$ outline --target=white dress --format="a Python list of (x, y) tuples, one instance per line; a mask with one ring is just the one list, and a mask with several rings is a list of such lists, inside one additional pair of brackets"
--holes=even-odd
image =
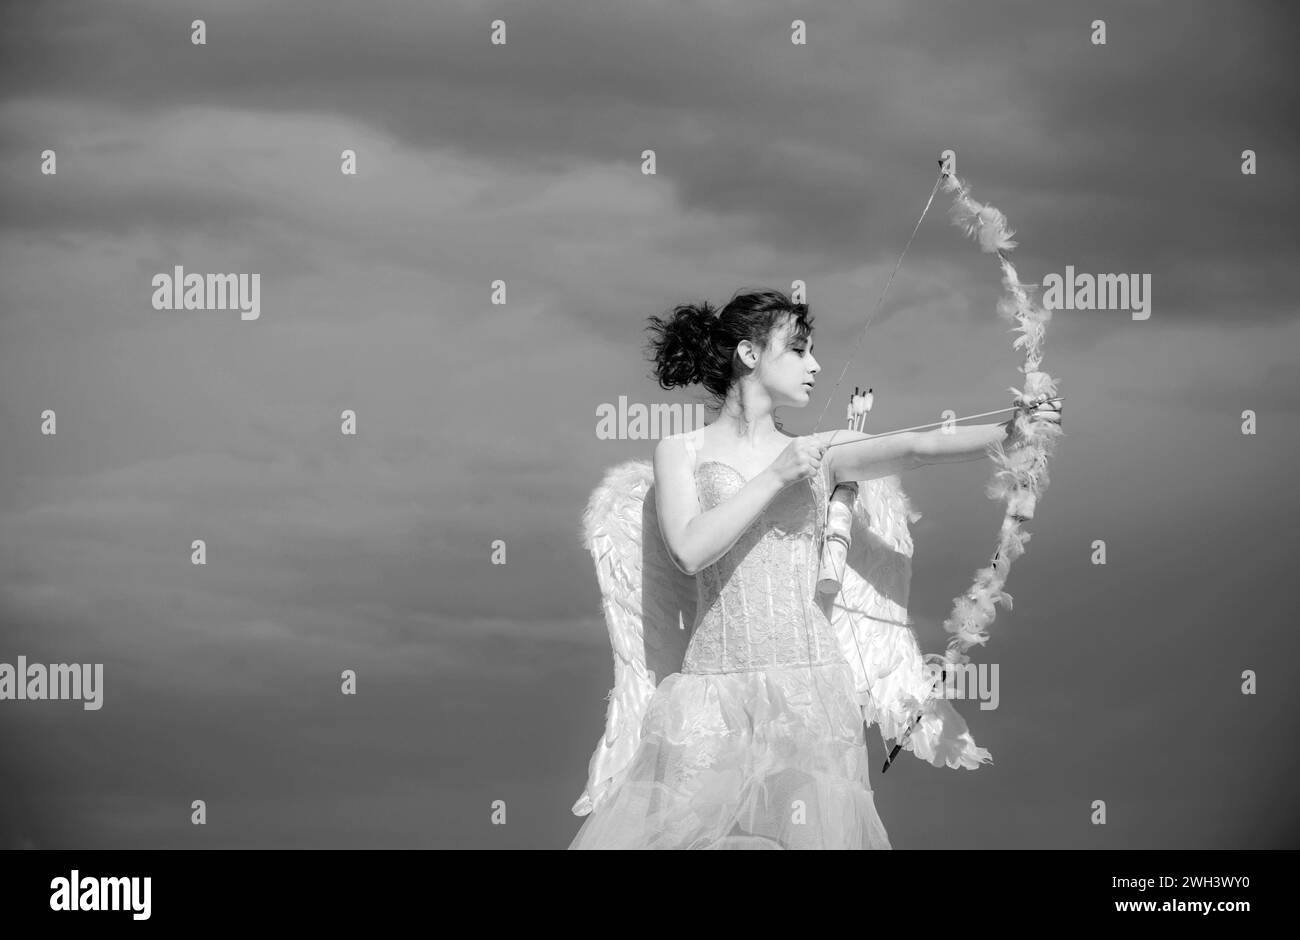
[[(727, 553), (696, 576), (698, 613), (681, 670), (662, 679), (647, 705), (635, 754), (613, 781), (609, 795), (586, 818), (570, 849), (680, 848), (685, 849), (887, 849), (891, 847), (870, 790), (863, 716), (853, 696), (854, 680), (816, 586), (829, 485), (823, 472), (785, 487)], [(716, 460), (697, 461), (694, 434), (686, 437), (701, 509), (708, 510), (735, 494), (747, 482), (739, 470)]]

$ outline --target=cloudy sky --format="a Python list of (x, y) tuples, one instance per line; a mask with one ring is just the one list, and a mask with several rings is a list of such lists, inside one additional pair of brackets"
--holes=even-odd
[[(1300, 695), (1291, 682), (1299, 381), (1296, 298), (1294, 11), (1285, 3), (729, 2), (503, 3), (8, 0), (0, 10), (0, 662), (103, 662), (105, 705), (0, 701), (0, 845), (50, 847), (565, 847), (582, 821), (570, 813), (602, 724), (612, 668), (592, 561), (577, 538), (584, 501), (610, 464), (650, 454), (654, 442), (597, 437), (600, 404), (703, 401), (655, 386), (642, 353), (646, 318), (684, 302), (723, 303), (740, 288), (807, 282), (825, 376), (837, 377), (929, 195), (941, 150), (956, 150), (958, 173), (1011, 218), (1022, 279), (1065, 271), (1150, 274), (1152, 312), (1058, 311), (1043, 361), (1068, 401), (1051, 481), (981, 661), (1000, 664), (1000, 707), (958, 706), (997, 763), (974, 772), (935, 769), (907, 755), (872, 785), (896, 848), (1297, 847), (1300, 815), (1292, 797)], [(874, 432), (1002, 407), (1021, 360), (994, 308), (1000, 289), (997, 265), (950, 225), (940, 193), (846, 377), (875, 391)], [(992, 549), (1002, 509), (983, 495), (989, 463), (929, 466), (902, 478), (919, 510), (911, 610), (923, 648), (942, 649), (942, 619)], [(152, 277), (174, 269), (261, 273), (261, 318), (244, 322), (234, 310), (154, 310)], [(811, 432), (833, 383), (821, 382), (810, 409), (779, 415), (787, 430)], [(339, 694), (340, 671), (357, 670), (359, 695)], [(342, 410), (357, 411), (359, 434), (339, 434)], [(190, 564), (191, 541), (207, 541), (207, 566)], [(789, 42), (793, 19), (807, 21), (807, 46)], [(489, 43), (493, 19), (507, 21), (507, 45)], [(492, 540), (507, 541), (508, 564), (490, 564)], [(207, 45), (190, 43), (192, 19), (207, 21)], [(507, 825), (491, 826), (492, 801), (507, 802)], [(207, 801), (207, 826), (189, 824), (196, 799)], [(1258, 174), (1241, 174), (1242, 150), (1257, 152)], [(1106, 801), (1107, 825), (1090, 824), (1092, 801)], [(1246, 669), (1258, 672), (1258, 695), (1241, 694)], [(1091, 43), (1092, 20), (1106, 20), (1106, 45)], [(494, 280), (508, 283), (507, 304), (490, 303)], [(45, 410), (57, 413), (57, 436), (40, 433)], [(1257, 413), (1258, 434), (1241, 434), (1244, 410)], [(340, 153), (351, 149), (359, 173), (340, 173)], [(656, 151), (657, 174), (641, 173), (643, 150)], [(43, 151), (57, 153), (57, 175), (41, 173)], [(872, 728), (872, 768), (886, 752)], [(1100, 538), (1109, 564), (1089, 562)]]

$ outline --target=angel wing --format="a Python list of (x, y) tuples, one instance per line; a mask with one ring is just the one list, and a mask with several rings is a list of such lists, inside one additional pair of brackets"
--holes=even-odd
[(858, 698), (866, 725), (878, 724), (883, 740), (897, 739), (919, 712), (924, 715), (903, 747), (935, 766), (974, 768), (992, 760), (989, 750), (976, 746), (966, 724), (933, 681), (910, 625), (907, 611), (913, 548), (909, 525), (921, 517), (912, 507), (896, 475), (857, 483), (852, 533), (840, 592), (832, 603), (831, 620), (843, 653), (853, 667)]
[(642, 719), (659, 680), (680, 670), (695, 620), (696, 588), (694, 580), (675, 566), (664, 544), (657, 514), (652, 463), (635, 459), (610, 468), (599, 486), (593, 490), (583, 515), (582, 540), (594, 558), (614, 660), (614, 685), (608, 696), (605, 730), (590, 760), (587, 784), (571, 811), (578, 816), (589, 814), (609, 792), (616, 777), (625, 769), (640, 742)]

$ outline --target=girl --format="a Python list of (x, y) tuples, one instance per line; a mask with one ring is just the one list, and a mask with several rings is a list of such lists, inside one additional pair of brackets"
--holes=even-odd
[[(774, 418), (775, 408), (807, 406), (820, 370), (811, 341), (812, 323), (806, 307), (771, 289), (737, 294), (721, 311), (688, 305), (649, 321), (656, 377), (663, 388), (700, 384), (718, 400), (719, 417), (705, 428), (661, 440), (653, 457), (655, 507), (666, 552), (681, 571), (696, 578), (698, 610), (681, 669), (659, 682), (647, 706), (635, 754), (613, 790), (588, 816), (569, 848), (891, 848), (870, 789), (862, 714), (853, 698), (853, 677), (816, 588), (828, 499), (837, 482), (875, 480), (934, 462), (976, 459), (995, 441), (1011, 435), (1013, 422), (883, 436), (840, 430), (799, 437), (784, 432)], [(1059, 408), (1044, 407), (1039, 412), (1059, 420)]]

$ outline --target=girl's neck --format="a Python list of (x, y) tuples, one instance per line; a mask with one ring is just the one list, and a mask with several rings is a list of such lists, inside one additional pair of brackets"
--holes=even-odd
[(733, 407), (729, 401), (712, 424), (718, 427), (719, 438), (728, 446), (739, 446), (748, 448), (759, 449), (767, 442), (784, 435), (776, 428), (771, 411), (767, 411), (747, 417), (743, 415), (738, 407)]

